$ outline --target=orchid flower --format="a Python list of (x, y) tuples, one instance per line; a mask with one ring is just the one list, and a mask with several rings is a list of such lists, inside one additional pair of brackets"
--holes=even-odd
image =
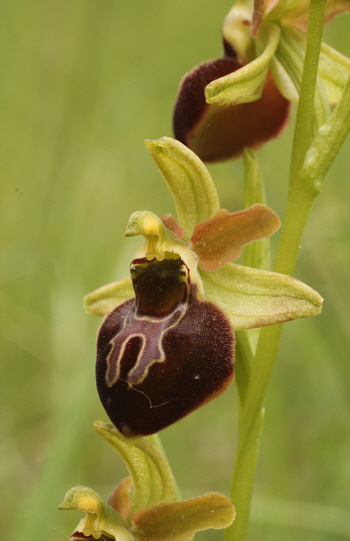
[(146, 241), (136, 254), (130, 266), (131, 276), (98, 289), (85, 297), (85, 306), (89, 313), (105, 316), (98, 335), (96, 372), (97, 386), (101, 401), (112, 422), (124, 436), (131, 439), (158, 432), (223, 393), (233, 381), (234, 331), (256, 328), (317, 314), (321, 311), (322, 297), (311, 288), (291, 277), (232, 263), (240, 254), (244, 245), (273, 234), (280, 225), (279, 217), (264, 204), (254, 204), (240, 212), (232, 213), (220, 208), (218, 196), (209, 172), (199, 158), (183, 144), (169, 137), (146, 143), (148, 150), (161, 172), (175, 201), (178, 221), (167, 214), (162, 220), (150, 211), (136, 212), (130, 217), (125, 236), (143, 235)]
[(97, 431), (114, 449), (122, 458), (129, 472), (130, 476), (122, 480), (113, 491), (107, 503), (93, 490), (82, 486), (74, 487), (68, 492), (59, 508), (61, 510), (81, 510), (86, 514), (70, 537), (70, 541), (96, 540), (105, 541), (186, 541), (192, 539), (196, 532), (210, 528), (221, 529), (228, 527), (235, 519), (235, 510), (229, 498), (219, 493), (212, 492), (180, 502), (176, 501), (175, 485), (173, 476), (167, 462), (155, 446), (146, 438), (141, 438), (133, 445), (126, 441), (112, 425), (98, 421), (93, 425)]
[[(238, 0), (224, 21), (222, 31), (225, 57), (201, 64), (185, 76), (181, 83), (175, 107), (173, 122), (175, 137), (193, 150), (203, 161), (214, 161), (240, 156), (245, 147), (258, 148), (267, 141), (279, 135), (287, 122), (290, 102), (298, 102), (305, 51), (309, 8), (310, 0), (255, 0), (254, 4), (248, 0)], [(319, 63), (318, 78), (314, 108), (314, 132), (322, 126), (339, 100), (350, 73), (350, 60), (323, 42)], [(350, 0), (328, 0), (324, 23), (329, 23), (335, 15), (350, 11)]]

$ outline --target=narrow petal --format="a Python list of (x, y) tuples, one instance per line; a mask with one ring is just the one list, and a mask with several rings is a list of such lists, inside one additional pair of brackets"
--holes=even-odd
[(131, 513), (156, 504), (162, 501), (169, 502), (175, 500), (175, 486), (173, 477), (167, 462), (158, 450), (146, 437), (140, 438), (133, 443), (124, 439), (113, 425), (104, 423), (101, 421), (95, 421), (94, 426), (98, 432), (115, 450), (120, 455), (129, 471), (132, 479), (133, 487), (133, 497), (131, 509)]
[(230, 214), (228, 211), (223, 209), (217, 212), (214, 217), (195, 226), (194, 232), (190, 240), (190, 245), (192, 249), (198, 257), (198, 263), (201, 269), (211, 271), (220, 267), (227, 263), (236, 259), (241, 255), (243, 246), (249, 243), (272, 235), (280, 226), (280, 221), (276, 213), (271, 209), (261, 204), (255, 204), (244, 210)]
[(239, 330), (270, 325), (280, 323), (294, 319), (316, 315), (321, 312), (322, 304), (322, 297), (316, 291), (294, 278), (276, 273), (249, 268), (230, 263), (221, 268), (210, 272), (201, 272), (206, 298), (220, 306), (227, 315), (234, 330)]
[(129, 475), (121, 481), (115, 488), (111, 494), (108, 500), (108, 504), (120, 514), (122, 518), (127, 519), (131, 511), (132, 500), (131, 497), (132, 483), (132, 479)]
[(186, 241), (191, 235), (195, 224), (205, 220), (213, 216), (219, 209), (219, 201), (215, 186), (207, 169), (198, 157), (184, 145), (178, 141), (165, 137), (155, 141), (147, 141), (146, 146), (164, 178), (167, 185), (173, 197), (177, 212), (179, 224), (183, 229), (183, 237)]
[(265, 24), (260, 28), (259, 35), (259, 40), (261, 40), (262, 54), (254, 60), (235, 72), (214, 81), (206, 87), (205, 92), (207, 103), (222, 105), (245, 103), (257, 100), (261, 95), (264, 84), (269, 67), (271, 61), (279, 43), (280, 31), (278, 26), (271, 24)]
[(177, 237), (181, 239), (183, 235), (183, 230), (172, 215), (172, 214), (169, 213), (160, 217), (161, 220), (166, 227), (175, 234), (176, 234)]
[(132, 520), (133, 532), (140, 541), (186, 541), (191, 540), (196, 532), (212, 528), (215, 529), (222, 529), (228, 527), (233, 521), (235, 517), (235, 511), (230, 499), (220, 493), (208, 493), (202, 496), (197, 497), (181, 502), (166, 504), (161, 503), (154, 507), (140, 511), (132, 516)]
[(126, 301), (135, 297), (133, 286), (130, 278), (125, 278), (125, 279), (111, 283), (100, 288), (85, 296), (84, 301), (85, 308), (87, 312), (93, 315), (105, 316), (111, 312), (117, 307)]

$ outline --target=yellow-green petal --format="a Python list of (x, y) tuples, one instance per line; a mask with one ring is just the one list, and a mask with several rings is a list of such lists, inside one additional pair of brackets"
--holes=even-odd
[(122, 458), (132, 478), (133, 486), (133, 496), (131, 508), (131, 514), (141, 509), (155, 505), (160, 502), (169, 502), (176, 500), (175, 491), (175, 483), (169, 466), (164, 458), (155, 446), (145, 437), (134, 440), (126, 440), (117, 430), (112, 424), (107, 424), (101, 421), (95, 421), (94, 426), (98, 432), (115, 450)]
[(103, 316), (107, 315), (124, 302), (135, 297), (133, 286), (130, 278), (125, 278), (125, 279), (108, 284), (92, 292), (84, 297), (84, 305), (86, 310), (89, 314)]
[(178, 221), (183, 230), (183, 240), (187, 240), (191, 236), (194, 226), (198, 223), (212, 217), (219, 209), (219, 201), (216, 189), (212, 179), (206, 167), (194, 152), (178, 141), (167, 137), (152, 141), (146, 141), (146, 146), (162, 175), (173, 197), (177, 211)]
[(260, 29), (257, 38), (256, 37), (262, 52), (256, 59), (230, 74), (220, 78), (207, 85), (205, 92), (207, 103), (212, 104), (225, 105), (251, 102), (260, 98), (270, 64), (278, 46), (280, 35), (280, 31), (279, 27), (273, 24), (263, 24)]
[(202, 496), (193, 498), (182, 502), (170, 503), (161, 503), (154, 507), (140, 511), (132, 516), (133, 534), (141, 541), (187, 541), (191, 540), (196, 532), (212, 528), (217, 529), (222, 529), (228, 527), (233, 521), (235, 517), (235, 511), (230, 499), (220, 493), (208, 493)]
[(221, 307), (227, 315), (234, 330), (240, 330), (271, 325), (295, 319), (316, 315), (321, 312), (323, 298), (313, 289), (292, 277), (230, 263), (221, 268), (210, 272), (200, 271), (206, 298)]

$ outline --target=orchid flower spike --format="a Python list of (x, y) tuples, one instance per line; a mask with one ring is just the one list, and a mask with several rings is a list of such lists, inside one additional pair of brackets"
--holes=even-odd
[[(225, 19), (222, 29), (224, 57), (201, 64), (186, 75), (181, 82), (174, 110), (173, 123), (175, 137), (189, 147), (204, 161), (214, 161), (239, 157), (245, 147), (256, 149), (280, 134), (287, 123), (290, 103), (298, 101), (305, 50), (310, 0), (255, 0), (254, 4), (247, 0), (238, 0)], [(350, 60), (323, 43), (321, 50), (315, 105), (317, 123), (322, 124), (339, 100), (350, 72)], [(350, 11), (350, 0), (328, 0), (325, 17), (325, 24), (329, 23), (335, 15)]]
[(136, 212), (131, 217), (126, 229), (126, 236), (142, 235), (146, 241), (136, 254), (130, 266), (130, 277), (101, 288), (85, 297), (85, 306), (89, 313), (105, 316), (98, 335), (96, 373), (99, 396), (108, 416), (124, 437), (133, 438), (156, 433), (223, 393), (233, 381), (234, 331), (260, 327), (318, 314), (321, 310), (322, 298), (311, 288), (291, 277), (232, 263), (240, 254), (244, 245), (273, 234), (281, 224), (274, 211), (262, 204), (254, 204), (241, 212), (232, 213), (220, 208), (218, 196), (209, 172), (199, 158), (183, 144), (169, 137), (154, 141), (147, 141), (147, 148), (162, 174), (174, 198), (179, 221), (168, 215), (161, 219), (149, 211)]

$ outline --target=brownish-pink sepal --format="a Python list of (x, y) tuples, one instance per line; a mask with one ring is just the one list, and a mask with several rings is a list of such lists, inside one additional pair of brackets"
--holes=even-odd
[(239, 69), (244, 66), (236, 59), (228, 57), (204, 63), (200, 65), (185, 76), (180, 86), (173, 117), (173, 128), (176, 139), (188, 146), (203, 161), (211, 162), (240, 157), (245, 147), (256, 149), (272, 138), (278, 137), (286, 125), (288, 119), (290, 104), (280, 93), (269, 70), (261, 96), (257, 101), (247, 103), (223, 105), (210, 105), (206, 103), (204, 94), (205, 88), (211, 82)]
[(108, 504), (114, 509), (125, 519), (129, 516), (131, 509), (131, 503), (132, 505), (131, 497), (132, 483), (132, 479), (129, 475), (121, 481), (115, 488), (111, 494), (108, 500)]
[(281, 225), (278, 215), (273, 210), (266, 206), (261, 204), (255, 204), (250, 207), (239, 212), (231, 213), (224, 209), (220, 210), (210, 219), (196, 225), (192, 236), (190, 240), (190, 246), (196, 254), (198, 258), (198, 264), (200, 268), (206, 271), (212, 271), (224, 265), (229, 262), (236, 260), (241, 254), (243, 247), (247, 244), (260, 239), (271, 236)]
[(166, 227), (175, 234), (181, 239), (183, 234), (183, 230), (172, 215), (173, 214), (169, 213), (165, 215), (164, 215), (160, 218), (162, 222), (165, 226)]
[(172, 503), (161, 503), (152, 507), (138, 511), (132, 516), (131, 520), (133, 528), (132, 531), (139, 541), (187, 541), (193, 538), (196, 532), (205, 530), (210, 528), (221, 529), (228, 527), (233, 521), (235, 517), (235, 510), (229, 498), (221, 494), (212, 492), (185, 501)]
[(254, 0), (253, 13), (252, 17), (251, 30), (252, 37), (256, 37), (258, 31), (260, 27), (264, 17), (264, 0)]

